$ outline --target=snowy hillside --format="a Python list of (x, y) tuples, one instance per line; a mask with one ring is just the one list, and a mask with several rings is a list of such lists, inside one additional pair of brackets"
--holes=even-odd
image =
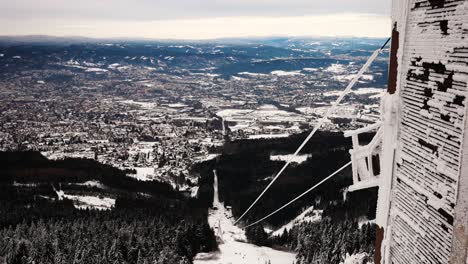
[(310, 207), (302, 212), (299, 216), (292, 220), (288, 223), (275, 231), (270, 235), (273, 236), (278, 236), (282, 235), (285, 230), (289, 231), (291, 229), (296, 225), (303, 223), (320, 221), (322, 217), (322, 210), (314, 210), (314, 207)]
[(276, 264), (293, 263), (295, 260), (295, 254), (287, 252), (275, 250), (268, 247), (259, 247), (255, 245), (247, 243), (244, 231), (233, 224), (233, 219), (231, 211), (225, 208), (223, 203), (219, 202), (218, 189), (218, 178), (214, 170), (215, 179), (214, 184), (214, 196), (213, 207), (210, 211), (208, 220), (210, 225), (214, 230), (219, 242), (219, 251), (208, 253), (199, 253), (194, 260), (194, 264), (263, 264), (267, 263)]

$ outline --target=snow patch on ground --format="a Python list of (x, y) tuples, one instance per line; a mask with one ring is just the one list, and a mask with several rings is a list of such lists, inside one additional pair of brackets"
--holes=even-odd
[(108, 68), (113, 69), (115, 69), (121, 65), (118, 63), (112, 63), (114, 64), (110, 64), (108, 67)]
[(218, 116), (229, 122), (234, 122), (240, 125), (250, 127), (250, 130), (252, 130), (255, 123), (264, 121), (270, 123), (294, 122), (298, 122), (298, 123), (306, 121), (305, 117), (299, 114), (278, 109), (276, 106), (270, 104), (266, 104), (260, 106), (255, 109), (235, 109), (237, 108), (224, 109), (217, 112), (217, 116)]
[(93, 67), (92, 68), (88, 68), (84, 71), (87, 72), (106, 72), (109, 70)]
[[(335, 79), (341, 81), (350, 81), (354, 79), (357, 75), (358, 74), (349, 74), (347, 75), (339, 75), (332, 77)], [(374, 78), (374, 76), (369, 74), (364, 74), (358, 79), (361, 80), (372, 81)]]
[(92, 181), (87, 181), (83, 183), (78, 183), (77, 185), (85, 186), (90, 187), (95, 187), (103, 189), (106, 188), (105, 185), (104, 185), (100, 182), (99, 181), (91, 180)]
[(340, 96), (342, 92), (343, 91), (329, 91), (322, 94), (324, 95), (322, 96), (327, 97)]
[(359, 228), (362, 228), (363, 225), (368, 224), (375, 223), (375, 219), (369, 220), (366, 218), (361, 218), (363, 219), (359, 219), (358, 224)]
[(148, 102), (140, 102), (132, 100), (124, 100), (120, 101), (117, 101), (124, 104), (130, 104), (137, 105), (144, 109), (152, 109), (156, 107), (157, 107), (157, 105), (156, 103)]
[(290, 134), (284, 133), (282, 134), (265, 134), (249, 135), (248, 139), (263, 139), (278, 138), (282, 138), (290, 136)]
[(287, 154), (285, 155), (270, 155), (270, 160), (275, 161), (284, 161), (286, 162), (291, 161), (291, 162), (300, 164), (304, 162), (309, 158), (313, 156), (310, 154), (295, 155), (293, 154)]
[(247, 76), (258, 77), (266, 77), (269, 75), (265, 74), (257, 73), (245, 72), (241, 72), (237, 74)]
[(323, 210), (314, 210), (313, 206), (305, 210), (298, 216), (285, 225), (275, 231), (270, 235), (273, 236), (278, 236), (282, 235), (285, 230), (289, 231), (296, 225), (303, 223), (316, 222), (321, 220), (322, 218), (322, 214)]
[(289, 71), (275, 70), (277, 71), (272, 71), (271, 74), (278, 76), (290, 76), (303, 75), (303, 74), (299, 72), (301, 71)]
[(91, 209), (106, 210), (110, 210), (114, 207), (115, 203), (116, 200), (112, 198), (102, 197), (74, 195), (68, 195), (64, 194), (64, 198), (68, 199), (73, 201), (73, 204), (75, 208), (80, 209)]
[(260, 106), (259, 105), (258, 110), (269, 110), (274, 111), (279, 109), (275, 106), (271, 104), (265, 104)]
[(134, 169), (136, 170), (136, 174), (128, 174), (128, 176), (135, 178), (142, 181), (148, 181), (155, 177), (155, 168), (153, 167), (135, 167)]
[(167, 104), (168, 107), (173, 108), (183, 108), (188, 106), (188, 105), (180, 103), (174, 103), (170, 104)]
[(233, 219), (231, 211), (225, 208), (223, 203), (219, 201), (217, 182), (218, 178), (214, 170), (215, 177), (214, 184), (214, 194), (213, 209), (210, 209), (209, 214), (208, 221), (210, 225), (214, 230), (219, 242), (219, 251), (208, 253), (200, 253), (195, 256), (194, 260), (194, 264), (263, 264), (267, 263), (276, 264), (287, 264), (295, 262), (295, 254), (287, 252), (275, 250), (267, 247), (259, 247), (245, 242), (246, 240), (244, 231), (233, 224)]
[(231, 76), (231, 80), (240, 81), (245, 81), (246, 79), (241, 77), (233, 76)]
[(380, 94), (385, 92), (385, 89), (381, 88), (360, 88), (354, 91), (353, 92), (353, 93), (358, 94)]
[(340, 64), (332, 64), (323, 71), (325, 71), (335, 73), (344, 73), (346, 71), (346, 67), (344, 65)]
[(190, 197), (197, 197), (198, 195), (199, 186), (196, 186), (192, 187), (190, 195), (192, 196)]
[(246, 109), (226, 109), (224, 110), (218, 111), (216, 115), (221, 117), (224, 118), (230, 117), (234, 115), (241, 115), (248, 114), (254, 112), (254, 110)]
[[(364, 264), (365, 259), (368, 257), (368, 254), (364, 252), (363, 253), (359, 253), (351, 255), (347, 255), (347, 256), (344, 261), (339, 264)], [(367, 264), (371, 264), (373, 262), (366, 262)]]
[(116, 199), (105, 197), (100, 196), (100, 197), (84, 195), (69, 195), (65, 194), (63, 190), (58, 190), (60, 191), (55, 190), (59, 200), (68, 199), (72, 201), (75, 208), (80, 209), (91, 209), (106, 210), (110, 210), (114, 207)]
[(233, 131), (242, 130), (249, 139), (270, 138), (286, 137), (293, 133), (300, 131), (298, 126), (293, 126), (289, 129), (281, 125), (266, 125), (262, 134), (258, 134), (261, 129), (258, 122), (277, 123), (279, 124), (284, 122), (299, 123), (306, 121), (306, 119), (303, 115), (278, 109), (276, 106), (270, 104), (266, 104), (253, 109), (237, 109), (233, 108), (229, 109), (225, 109), (217, 112), (217, 116), (221, 117), (224, 121), (235, 122), (235, 125), (229, 127)]
[(219, 156), (221, 155), (219, 154), (207, 154), (207, 155), (199, 157), (197, 157), (194, 161), (194, 163), (199, 163), (212, 160), (218, 157)]
[(94, 159), (95, 153), (92, 151), (85, 151), (69, 153), (62, 152), (44, 151), (46, 152), (41, 152), (42, 155), (51, 160), (58, 160), (66, 158), (81, 158)]
[(15, 181), (14, 183), (13, 181), (13, 186), (20, 187), (37, 187), (37, 184), (35, 183), (20, 183)]
[(368, 97), (371, 99), (377, 99), (381, 98), (384, 94), (384, 92), (370, 96)]

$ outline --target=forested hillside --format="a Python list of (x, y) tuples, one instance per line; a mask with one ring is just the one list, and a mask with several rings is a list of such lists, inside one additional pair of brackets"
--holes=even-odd
[[(152, 181), (143, 182), (127, 177), (124, 171), (86, 159), (70, 159), (51, 161), (34, 152), (0, 153), (0, 262), (14, 263), (190, 263), (196, 253), (216, 249), (216, 239), (207, 222), (207, 208), (212, 205), (213, 191), (213, 170), (217, 170), (220, 195), (226, 206), (231, 206), (234, 217), (239, 217), (283, 165), (285, 161), (272, 159), (276, 155), (292, 154), (307, 134), (299, 134), (287, 138), (251, 140), (227, 141), (220, 156), (216, 159), (194, 164), (190, 173), (199, 176), (199, 188), (197, 198), (186, 198), (166, 184)], [(376, 189), (348, 193), (344, 190), (351, 184), (351, 171), (349, 167), (338, 175), (275, 216), (260, 224), (246, 230), (247, 237), (252, 243), (297, 251), (297, 263), (340, 263), (347, 254), (366, 252), (372, 258), (376, 226), (360, 222), (375, 218)], [(268, 214), (324, 178), (349, 161), (350, 140), (343, 137), (342, 133), (320, 132), (306, 146), (301, 154), (309, 156), (303, 161), (291, 165), (249, 214), (242, 224), (250, 223)], [(72, 194), (103, 196), (115, 198), (115, 204), (111, 210), (77, 210), (72, 201), (67, 199), (59, 200), (52, 186)], [(274, 230), (291, 221), (305, 209), (312, 208), (322, 213), (319, 221), (306, 221), (295, 225), (278, 235), (273, 236), (267, 233), (264, 228)], [(372, 133), (361, 136), (362, 143), (372, 139)], [(99, 186), (88, 186), (80, 184), (89, 181), (99, 182)]]
[[(289, 249), (298, 252), (297, 263), (339, 263), (348, 254), (363, 252), (373, 254), (373, 244), (375, 236), (375, 225), (365, 224), (359, 227), (359, 222), (375, 218), (376, 199), (377, 189), (370, 189), (349, 193), (344, 189), (352, 183), (351, 168), (347, 168), (329, 181), (282, 211), (258, 225), (247, 229), (246, 235), (253, 243)], [(272, 160), (271, 155), (292, 154), (305, 138), (306, 133), (285, 138), (235, 141), (226, 144), (223, 153), (217, 160), (215, 164), (211, 163), (205, 166), (218, 170), (220, 196), (226, 205), (230, 205), (236, 218), (240, 216), (286, 162), (279, 160)], [(343, 137), (343, 133), (333, 132), (320, 132), (314, 136), (301, 153), (308, 154), (308, 158), (300, 163), (292, 163), (242, 222), (250, 223), (263, 217), (303, 192), (345, 164), (350, 160), (349, 150), (351, 146), (351, 139)], [(274, 230), (292, 220), (306, 208), (312, 207), (322, 212), (321, 221), (304, 223), (296, 225), (290, 230), (283, 233), (279, 236), (270, 236), (264, 231), (264, 227)], [(365, 134), (360, 137), (362, 144), (370, 140), (373, 134)]]
[[(244, 140), (231, 142), (226, 145), (223, 155), (219, 157), (215, 166), (218, 172), (221, 198), (226, 204), (232, 206), (234, 216), (238, 217), (262, 191), (285, 163), (285, 161), (271, 160), (270, 156), (276, 154), (292, 154), (306, 137), (306, 133), (285, 138), (276, 139)], [(245, 221), (250, 222), (260, 218), (297, 196), (345, 164), (350, 160), (349, 150), (351, 146), (351, 140), (343, 137), (343, 133), (333, 132), (319, 132), (310, 140), (301, 153), (310, 155), (302, 164), (292, 163), (249, 214)], [(351, 168), (349, 167), (327, 182), (291, 206), (269, 219), (267, 223), (276, 226), (283, 224), (298, 215), (303, 208), (312, 205), (320, 209), (324, 209), (326, 214), (332, 215), (340, 218), (356, 218), (360, 216), (368, 216), (372, 218), (375, 210), (375, 190), (349, 193), (345, 202), (343, 198), (343, 190), (352, 183)], [(366, 134), (361, 137), (360, 141), (364, 143), (372, 138), (372, 134)]]
[[(198, 200), (184, 197), (165, 184), (156, 182), (142, 182), (126, 177), (125, 172), (90, 160), (76, 159), (68, 159), (61, 161), (49, 161), (36, 152), (9, 152), (0, 154), (0, 263), (162, 263), (166, 264), (181, 263), (191, 263), (193, 257), (197, 252), (215, 250), (216, 244), (213, 232), (206, 221), (207, 205)], [(94, 195), (106, 195), (115, 198), (115, 204), (112, 210), (103, 211), (95, 210), (76, 210), (71, 200), (59, 200), (51, 185), (53, 184), (68, 193)], [(106, 187), (92, 187), (75, 184), (91, 180), (97, 181)]]

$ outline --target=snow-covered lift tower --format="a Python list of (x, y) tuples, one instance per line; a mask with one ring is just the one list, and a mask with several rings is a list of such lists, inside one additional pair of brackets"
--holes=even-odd
[[(353, 184), (350, 191), (379, 186), (376, 222), (378, 226), (375, 263), (395, 264), (438, 263), (467, 264), (468, 236), (468, 123), (467, 119), (468, 91), (468, 0), (392, 0), (392, 35), (388, 90), (382, 101), (382, 122), (368, 129), (378, 129), (376, 139), (367, 146), (360, 146), (356, 136), (367, 129), (346, 134), (353, 137), (354, 148), (351, 152), (353, 164)], [(376, 172), (375, 167), (380, 167), (380, 171)]]

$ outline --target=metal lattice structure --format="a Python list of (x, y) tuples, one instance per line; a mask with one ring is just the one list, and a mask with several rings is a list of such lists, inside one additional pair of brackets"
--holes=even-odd
[[(378, 186), (380, 177), (380, 158), (382, 139), (382, 134), (383, 130), (381, 127), (381, 121), (374, 124), (354, 131), (346, 131), (343, 136), (352, 138), (353, 147), (350, 151), (352, 164), (353, 180), (353, 185), (348, 188), (349, 191), (354, 191)], [(370, 132), (377, 129), (377, 131), (371, 142), (366, 145), (361, 145), (359, 141), (359, 134)]]

